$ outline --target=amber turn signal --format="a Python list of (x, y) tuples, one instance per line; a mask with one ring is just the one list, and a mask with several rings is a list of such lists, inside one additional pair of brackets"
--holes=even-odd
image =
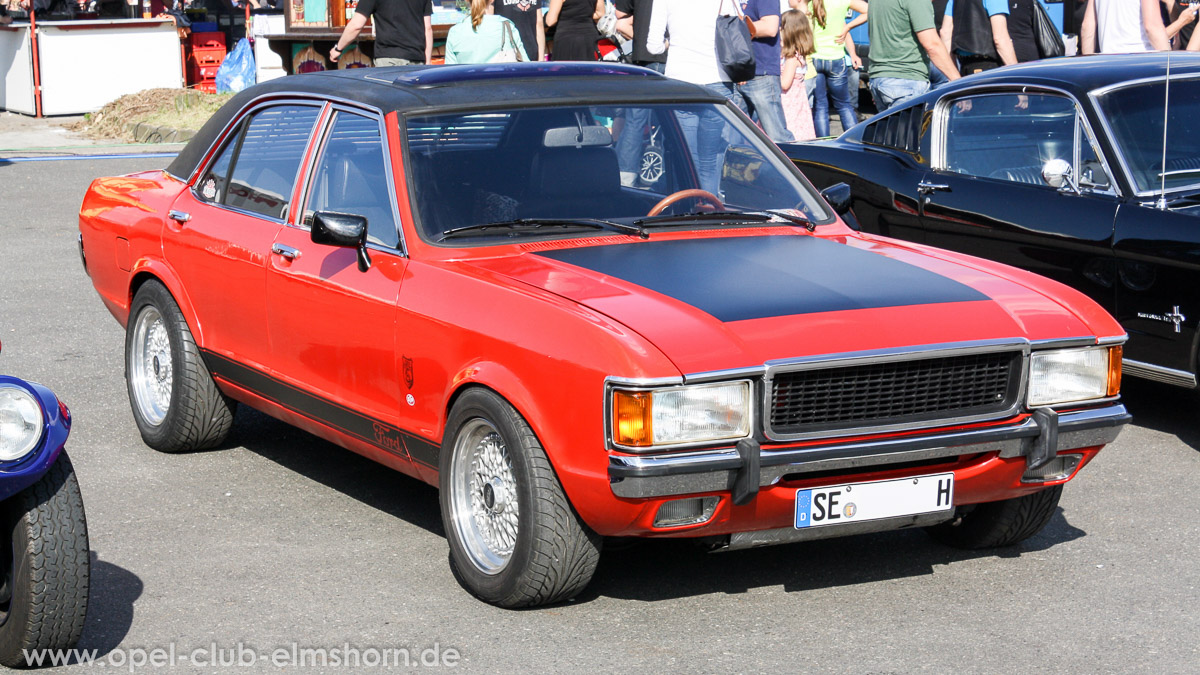
[(650, 447), (653, 443), (652, 410), (652, 393), (646, 392), (613, 391), (613, 440), (616, 444), (633, 447)]
[(1114, 397), (1118, 395), (1120, 391), (1122, 372), (1123, 345), (1117, 345), (1109, 348), (1109, 362), (1107, 382), (1107, 397)]

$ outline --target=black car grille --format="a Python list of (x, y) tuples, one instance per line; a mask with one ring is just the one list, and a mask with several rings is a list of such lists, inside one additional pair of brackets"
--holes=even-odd
[(800, 434), (842, 429), (846, 430), (907, 423), (957, 419), (1003, 412), (1014, 407), (1018, 395), (1022, 354), (1014, 352), (994, 352), (954, 356), (780, 372), (772, 377), (769, 413), (771, 430), (774, 435)]

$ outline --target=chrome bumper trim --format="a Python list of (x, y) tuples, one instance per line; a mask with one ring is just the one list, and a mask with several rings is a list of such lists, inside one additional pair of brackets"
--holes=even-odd
[(1156, 381), (1176, 386), (1191, 388), (1197, 388), (1197, 379), (1195, 374), (1185, 371), (1177, 370), (1138, 361), (1123, 359), (1123, 365), (1124, 373), (1129, 376)]
[[(786, 475), (859, 468), (993, 452), (1004, 458), (1031, 456), (1043, 431), (1031, 416), (1018, 425), (851, 443), (836, 443), (775, 451), (763, 449), (759, 456), (759, 487), (774, 485)], [(609, 472), (611, 487), (615, 495), (624, 498), (644, 498), (732, 490), (744, 460), (734, 447), (703, 451), (643, 456), (610, 455)], [(1100, 408), (1057, 414), (1057, 452), (1103, 445), (1115, 440), (1121, 429), (1131, 418), (1123, 405), (1115, 404)]]

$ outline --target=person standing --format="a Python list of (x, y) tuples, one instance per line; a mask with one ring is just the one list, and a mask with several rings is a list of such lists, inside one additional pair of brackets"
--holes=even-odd
[(550, 0), (549, 7), (545, 17), (545, 27), (557, 26), (550, 60), (559, 61), (597, 61), (597, 43), (601, 37), (595, 23), (605, 14), (604, 0)]
[[(732, 101), (737, 101), (737, 92), (729, 76), (717, 60), (715, 35), (717, 17), (723, 13), (725, 0), (655, 0), (647, 37), (647, 49), (654, 54), (666, 53), (669, 35), (670, 50), (667, 56), (665, 73), (667, 77), (699, 85)], [(716, 110), (707, 110), (698, 114), (681, 111), (678, 118), (694, 158), (701, 188), (718, 196), (726, 142), (721, 135), (725, 122)], [(729, 13), (735, 12), (731, 4)]]
[[(941, 32), (951, 34), (951, 52), (958, 58), (960, 74), (965, 75), (988, 70), (1018, 62), (1010, 29), (1010, 11), (1009, 0), (949, 0), (946, 6)], [(1032, 14), (1028, 14), (1030, 18), (1029, 39), (1036, 59), (1036, 45), (1032, 41)], [(1032, 5), (1025, 7), (1031, 13)]]
[(792, 133), (794, 141), (804, 141), (816, 138), (814, 125), (804, 80), (808, 57), (815, 50), (811, 24), (806, 14), (797, 10), (787, 10), (781, 16), (781, 74), (782, 102), (788, 129)]
[(496, 0), (494, 4), (494, 14), (512, 21), (518, 31), (526, 53), (531, 59), (536, 55), (538, 61), (545, 60), (545, 28), (541, 13), (542, 0)]
[(932, 61), (950, 80), (957, 80), (960, 76), (934, 27), (934, 12), (931, 0), (873, 0), (869, 32), (871, 47), (871, 60), (869, 68), (869, 86), (880, 113), (907, 99), (926, 93), (930, 87), (928, 63)]
[(375, 35), (374, 66), (416, 65), (430, 63), (433, 43), (432, 22), (432, 0), (361, 0), (329, 55), (330, 60), (336, 63), (343, 50), (355, 41), (368, 19), (373, 19)]
[[(848, 129), (858, 123), (854, 100), (858, 93), (850, 89), (850, 68), (847, 64), (846, 20), (847, 12), (852, 9), (865, 17), (868, 13), (868, 4), (862, 0), (812, 0), (809, 4), (809, 15), (812, 25), (816, 49), (811, 60), (811, 65), (816, 71), (818, 80), (823, 80), (824, 88), (819, 81), (815, 86), (818, 91), (823, 88), (831, 95), (843, 129)], [(816, 95), (812, 109), (817, 136), (824, 137), (830, 134), (828, 97)], [(874, 58), (875, 38), (871, 36), (872, 56)]]
[(665, 72), (667, 57), (665, 53), (659, 54), (651, 53), (647, 47), (647, 38), (655, 0), (615, 0), (614, 5), (618, 22), (618, 30), (633, 41), (632, 62), (636, 65), (654, 70), (660, 73)]
[(756, 63), (755, 76), (747, 81), (736, 85), (742, 99), (741, 106), (746, 113), (757, 119), (765, 133), (776, 143), (790, 142), (794, 139), (788, 129), (782, 105), (780, 46), (779, 42), (780, 14), (778, 0), (735, 0), (741, 3), (741, 11), (753, 24), (752, 47)]
[(1080, 50), (1082, 54), (1105, 53), (1134, 53), (1170, 50), (1170, 45), (1159, 7), (1159, 0), (1089, 0), (1080, 31)]
[(514, 49), (520, 54), (521, 61), (529, 61), (521, 40), (517, 36), (518, 32), (516, 27), (509, 19), (494, 15), (494, 0), (470, 0), (470, 13), (468, 17), (451, 28), (448, 32), (445, 47), (445, 64), (488, 63), (505, 49)]
[[(646, 45), (655, 0), (616, 0), (614, 7), (618, 21), (616, 30), (633, 42), (632, 56), (633, 64), (661, 73), (665, 72), (667, 58), (665, 54), (651, 53)], [(628, 186), (635, 185), (641, 168), (642, 160), (648, 142), (646, 134), (652, 122), (650, 108), (630, 106), (626, 108), (616, 146), (622, 184)]]

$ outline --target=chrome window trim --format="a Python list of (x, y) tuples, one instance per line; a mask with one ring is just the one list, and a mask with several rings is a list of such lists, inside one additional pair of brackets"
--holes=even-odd
[(205, 159), (187, 182), (188, 189), (196, 200), (207, 206), (253, 217), (285, 226), (292, 213), (292, 206), (297, 200), (297, 182), (305, 163), (302, 159), (292, 180), (292, 193), (288, 198), (283, 217), (279, 218), (209, 201), (196, 192), (196, 182), (205, 175), (220, 153), (214, 150), (224, 150), (231, 133), (238, 129), (245, 120), (261, 110), (278, 105), (297, 105), (318, 108), (318, 114), (305, 146), (306, 155), (322, 126), (321, 117), (326, 103), (313, 99), (274, 98), (262, 97), (268, 99), (256, 104), (247, 104), (226, 127), (206, 152)]
[[(915, 346), (906, 348), (845, 353), (767, 362), (760, 401), (763, 436), (770, 441), (778, 442), (816, 439), (917, 430), (1007, 418), (1018, 414), (1024, 406), (1028, 384), (1031, 342), (1023, 338)], [(775, 377), (783, 373), (827, 369), (885, 363), (971, 355), (998, 352), (1011, 352), (1019, 356), (1020, 361), (1016, 394), (1011, 406), (1003, 410), (982, 414), (953, 417), (942, 417), (928, 421), (856, 426), (846, 428), (802, 433), (783, 433), (775, 431), (771, 424), (770, 409), (772, 405), (771, 393)]]
[(386, 180), (389, 187), (389, 200), (398, 237), (398, 245), (393, 247), (368, 242), (367, 249), (396, 253), (407, 258), (408, 253), (398, 206), (398, 198), (395, 188), (395, 182), (384, 114), (377, 110), (329, 101), (330, 113), (321, 125), (321, 132), (313, 141), (317, 151), (311, 155), (311, 161), (305, 166), (307, 179), (300, 189), (296, 202), (301, 205), (295, 222), (287, 225), (305, 231), (310, 231), (311, 227), (304, 224), (303, 220), (307, 209), (313, 174), (323, 155), (338, 112), (344, 112), (374, 119), (378, 126), (381, 141), (380, 148), (383, 153)]
[[(1141, 198), (1158, 196), (1158, 190), (1138, 191), (1127, 161), (1121, 149), (1116, 142), (1116, 137), (1098, 100), (1103, 96), (1118, 90), (1151, 83), (1165, 81), (1165, 75), (1141, 78), (1108, 85), (1089, 91), (1088, 96), (1104, 129), (1110, 140), (1113, 150), (1130, 186), (1134, 191), (1134, 197)], [(1168, 190), (1163, 194), (1170, 194), (1194, 191), (1200, 183), (1193, 183), (1192, 185), (1179, 187)], [(1200, 73), (1185, 73), (1172, 76), (1171, 81), (1200, 79)]]
[[(1077, 124), (1082, 122), (1086, 131), (1094, 139), (1099, 139), (1087, 118), (1080, 100), (1067, 90), (1047, 85), (1029, 85), (992, 83), (955, 90), (938, 99), (934, 105), (931, 147), (930, 170), (964, 176), (977, 177), (970, 174), (961, 174), (947, 169), (945, 160), (946, 144), (945, 140), (950, 107), (954, 102), (967, 95), (1015, 93), (1046, 93), (1060, 95), (1072, 101), (1075, 107)], [(1115, 174), (1102, 148), (1098, 148), (1098, 155), (1110, 180), (1112, 191), (1089, 188), (1090, 193), (1118, 197), (1122, 196), (1120, 187), (1115, 179)], [(1076, 142), (1073, 152), (1077, 161), (1079, 150)], [(1111, 139), (1111, 133), (1106, 127), (1105, 131)], [(1076, 160), (1075, 167), (1079, 166)]]
[(758, 427), (756, 399), (760, 396), (761, 380), (751, 377), (741, 377), (724, 380), (706, 380), (701, 384), (710, 384), (746, 382), (749, 386), (748, 402), (749, 430), (746, 436), (734, 437), (694, 442), (637, 447), (618, 444), (613, 440), (612, 394), (615, 388), (625, 391), (652, 391), (665, 388), (684, 387), (697, 383), (685, 381), (683, 377), (653, 378), (623, 378), (611, 376), (605, 378), (603, 392), (603, 421), (605, 433), (605, 446), (610, 450), (633, 454), (659, 453), (733, 444), (744, 438), (754, 438)]

